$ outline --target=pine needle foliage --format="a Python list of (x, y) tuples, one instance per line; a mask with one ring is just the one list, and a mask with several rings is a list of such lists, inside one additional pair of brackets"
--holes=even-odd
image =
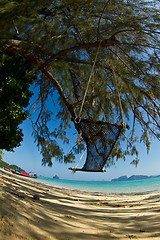
[[(160, 80), (159, 76), (160, 70), (160, 3), (156, 0), (149, 1), (139, 0), (130, 1), (123, 0), (119, 1), (115, 0), (59, 0), (53, 1), (49, 0), (41, 1), (32, 0), (12, 1), (2, 0), (0, 7), (0, 48), (13, 52), (27, 58), (39, 72), (35, 85), (39, 87), (39, 94), (33, 109), (37, 109), (33, 119), (34, 134), (35, 140), (43, 156), (42, 163), (51, 166), (54, 158), (65, 163), (74, 161), (75, 155), (81, 152), (84, 147), (83, 141), (77, 145), (65, 156), (59, 140), (65, 143), (69, 142), (67, 135), (68, 128), (71, 128), (71, 119), (73, 120), (79, 115), (79, 111), (98, 47), (100, 47), (91, 82), (88, 89), (81, 117), (89, 119), (110, 121), (115, 123), (121, 121), (121, 114), (117, 86), (120, 93), (124, 120), (130, 127), (119, 140), (107, 162), (108, 167), (121, 157), (125, 160), (127, 155), (135, 156), (133, 163), (138, 164), (138, 151), (136, 145), (137, 141), (144, 143), (149, 151), (151, 136), (160, 139)], [(55, 129), (49, 126), (54, 119), (59, 126)], [(49, 104), (52, 98), (53, 105)]]

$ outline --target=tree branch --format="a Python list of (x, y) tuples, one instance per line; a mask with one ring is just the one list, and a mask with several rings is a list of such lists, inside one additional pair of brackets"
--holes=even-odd
[[(67, 54), (69, 52), (71, 52), (83, 49), (96, 47), (97, 49), (100, 43), (100, 41), (96, 41), (98, 42), (92, 42), (80, 44), (70, 48), (64, 49), (57, 53), (53, 55), (47, 60), (46, 61), (44, 64), (44, 66), (47, 66), (48, 64), (61, 56), (63, 56)], [(101, 41), (101, 43), (100, 47), (107, 47), (112, 46), (117, 42), (119, 42), (112, 37), (111, 38)]]
[(99, 41), (99, 37), (100, 27), (100, 23), (104, 12), (108, 4), (108, 2), (111, 0), (108, 0), (108, 1), (105, 5), (103, 9), (99, 18), (98, 24), (97, 35), (97, 41)]
[(155, 46), (150, 44), (138, 44), (134, 43), (122, 42), (120, 43), (119, 41), (119, 44), (124, 45), (132, 46), (139, 47), (143, 47), (155, 49), (160, 50), (160, 47), (156, 47), (156, 44)]

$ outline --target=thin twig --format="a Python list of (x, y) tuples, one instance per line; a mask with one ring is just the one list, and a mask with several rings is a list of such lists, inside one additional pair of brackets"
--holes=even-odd
[(135, 64), (140, 71), (144, 74), (144, 72), (140, 69), (138, 65), (126, 52), (118, 45), (115, 45), (130, 59), (134, 64)]
[(136, 74), (124, 61), (124, 60), (119, 57), (112, 49), (108, 48), (122, 63), (131, 71), (135, 74)]

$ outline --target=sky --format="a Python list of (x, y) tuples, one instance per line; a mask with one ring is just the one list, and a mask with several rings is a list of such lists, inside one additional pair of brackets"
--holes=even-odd
[[(72, 171), (68, 170), (69, 167), (73, 167), (77, 164), (69, 164), (71, 163), (66, 164), (53, 161), (53, 165), (51, 168), (47, 166), (43, 167), (41, 161), (42, 157), (37, 148), (36, 143), (34, 143), (34, 138), (32, 135), (32, 128), (30, 120), (26, 120), (21, 126), (23, 130), (24, 136), (24, 140), (20, 147), (16, 148), (14, 152), (8, 152), (4, 151), (3, 160), (10, 164), (14, 164), (20, 167), (29, 173), (31, 171), (35, 173), (39, 176), (50, 177), (52, 178), (53, 176), (58, 175), (60, 179), (74, 180), (95, 181), (99, 181), (103, 180), (106, 181), (110, 181), (111, 179), (126, 175), (126, 176), (137, 175), (160, 175), (160, 142), (156, 139), (152, 141), (151, 148), (149, 154), (147, 154), (146, 147), (141, 142), (139, 150), (139, 155), (140, 161), (137, 167), (129, 163), (133, 160), (130, 156), (124, 161), (120, 159), (115, 165), (105, 170), (108, 170), (104, 173), (96, 173), (80, 172), (72, 173)], [(81, 161), (78, 167), (82, 167), (85, 161), (85, 155)], [(70, 151), (69, 150), (73, 147), (71, 145), (74, 143), (75, 139), (73, 140), (66, 150)], [(76, 159), (79, 160), (80, 156)], [(75, 138), (72, 135), (71, 138)]]

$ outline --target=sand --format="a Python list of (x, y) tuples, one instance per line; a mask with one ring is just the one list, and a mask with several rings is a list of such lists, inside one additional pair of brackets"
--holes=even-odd
[(141, 240), (149, 239), (160, 240), (160, 193), (153, 193), (141, 195), (112, 195), (100, 193), (91, 193), (54, 187), (43, 184), (31, 179), (13, 174), (0, 169), (0, 240), (50, 240), (77, 240), (81, 239), (85, 240), (128, 239), (136, 239)]

